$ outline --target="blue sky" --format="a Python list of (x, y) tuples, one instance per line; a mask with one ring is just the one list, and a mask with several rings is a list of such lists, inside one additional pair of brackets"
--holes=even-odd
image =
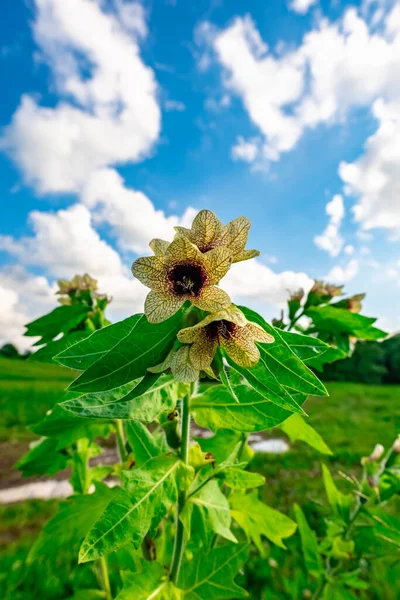
[(345, 283), (349, 292), (367, 292), (366, 312), (380, 318), (381, 327), (400, 328), (399, 302), (400, 258), (400, 3), (386, 0), (366, 0), (360, 3), (302, 0), (266, 2), (161, 0), (141, 3), (124, 0), (5, 0), (0, 11), (0, 66), (3, 91), (0, 103), (0, 175), (3, 208), (0, 223), (0, 338), (21, 344), (22, 324), (54, 306), (55, 279), (87, 271), (99, 279), (101, 288), (114, 296), (112, 317), (116, 319), (141, 310), (145, 291), (128, 273), (132, 259), (147, 252), (146, 247), (152, 236), (172, 238), (174, 224), (190, 222), (197, 209), (210, 208), (225, 222), (243, 213), (253, 221), (250, 246), (262, 250), (261, 258), (232, 268), (225, 285), (236, 300), (245, 301), (269, 317), (275, 316), (290, 289), (310, 285), (312, 279), (326, 277), (334, 283)]

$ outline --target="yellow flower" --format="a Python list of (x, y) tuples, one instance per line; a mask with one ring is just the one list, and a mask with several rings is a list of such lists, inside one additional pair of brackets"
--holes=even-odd
[(231, 251), (233, 263), (249, 259), (257, 256), (261, 253), (256, 250), (245, 250), (245, 248), (251, 223), (246, 217), (239, 217), (233, 220), (224, 226), (214, 213), (208, 210), (201, 210), (194, 219), (191, 229), (180, 227), (175, 227), (176, 231), (197, 246), (201, 252), (206, 253), (213, 249), (223, 247), (227, 248)]
[(254, 342), (271, 343), (275, 340), (257, 324), (248, 322), (242, 312), (236, 307), (232, 305), (231, 306), (207, 316), (195, 326), (183, 329), (178, 334), (179, 341), (186, 344), (191, 344), (189, 358), (192, 365), (199, 370), (207, 370), (210, 366), (218, 347), (222, 347), (233, 361), (239, 365), (246, 368), (254, 366), (260, 360), (260, 351)]
[(227, 293), (216, 285), (227, 272), (232, 262), (232, 253), (227, 248), (221, 247), (212, 250), (206, 254), (202, 254), (199, 249), (186, 238), (178, 234), (172, 242), (166, 246), (162, 244), (162, 240), (152, 240), (151, 245), (152, 249), (157, 251), (157, 255), (137, 259), (132, 266), (132, 274), (151, 290), (145, 301), (145, 313), (150, 323), (157, 323), (167, 319), (177, 312), (186, 300), (204, 311), (215, 311), (229, 306), (231, 301)]
[(346, 303), (346, 308), (351, 312), (355, 313), (359, 313), (361, 310), (362, 306), (361, 301), (365, 298), (365, 294), (363, 293), (361, 294), (357, 294), (349, 298), (345, 301)]

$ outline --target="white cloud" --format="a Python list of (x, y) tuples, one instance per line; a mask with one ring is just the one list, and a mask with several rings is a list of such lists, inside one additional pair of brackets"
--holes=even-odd
[(353, 163), (340, 163), (339, 174), (345, 184), (345, 193), (358, 197), (358, 201), (354, 208), (355, 220), (360, 223), (363, 229), (383, 228), (388, 230), (395, 235), (400, 235), (400, 134), (400, 103), (387, 104), (379, 101), (374, 104), (374, 113), (380, 124), (376, 132), (367, 139), (364, 153)]
[(36, 16), (33, 26), (34, 37), (41, 51), (41, 56), (49, 65), (55, 77), (57, 92), (65, 98), (53, 108), (39, 105), (36, 99), (25, 95), (1, 141), (1, 147), (11, 155), (20, 167), (27, 182), (35, 186), (41, 193), (76, 192), (92, 171), (107, 165), (137, 161), (148, 154), (158, 137), (160, 129), (160, 111), (157, 100), (157, 87), (153, 71), (145, 66), (140, 56), (139, 39), (146, 35), (146, 27), (143, 11), (138, 4), (117, 2), (118, 11), (114, 13), (102, 11), (102, 4), (88, 0), (36, 0)]
[(313, 281), (307, 274), (299, 272), (287, 271), (276, 273), (256, 259), (251, 261), (239, 263), (233, 265), (224, 280), (224, 289), (231, 294), (232, 298), (237, 301), (257, 301), (277, 307), (281, 307), (287, 300), (290, 292), (302, 288), (307, 292), (312, 288)]
[(234, 160), (241, 160), (248, 163), (253, 163), (259, 153), (260, 145), (256, 138), (247, 142), (242, 136), (238, 136), (236, 145), (232, 147), (231, 151), (231, 155)]
[(186, 110), (186, 107), (184, 103), (180, 101), (174, 100), (165, 100), (164, 105), (165, 110), (171, 112), (169, 111), (173, 111), (182, 112)]
[(344, 247), (344, 253), (349, 256), (354, 254), (355, 250), (355, 247), (353, 245), (349, 244)]
[(357, 259), (352, 259), (344, 266), (335, 266), (324, 278), (327, 282), (336, 284), (347, 283), (355, 278), (359, 271), (359, 263)]
[(333, 198), (326, 206), (326, 213), (330, 218), (329, 223), (323, 233), (314, 238), (314, 242), (319, 248), (328, 252), (333, 257), (337, 256), (340, 252), (343, 246), (344, 241), (340, 233), (340, 227), (345, 214), (343, 199), (341, 195), (337, 194)]
[(289, 5), (289, 8), (294, 11), (298, 13), (303, 15), (306, 14), (311, 7), (312, 6), (318, 3), (318, 0), (292, 0)]
[(102, 169), (94, 173), (82, 190), (82, 202), (91, 210), (96, 223), (107, 223), (111, 226), (113, 234), (117, 237), (118, 243), (122, 249), (140, 253), (149, 251), (148, 245), (151, 239), (157, 237), (172, 240), (174, 232), (173, 227), (177, 225), (188, 226), (197, 212), (189, 207), (181, 218), (174, 216), (167, 217), (162, 210), (156, 210), (152, 202), (144, 193), (125, 187), (122, 177), (113, 169)]

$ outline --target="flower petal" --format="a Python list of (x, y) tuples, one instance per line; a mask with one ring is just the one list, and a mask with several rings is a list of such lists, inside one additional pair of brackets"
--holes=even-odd
[(211, 210), (201, 210), (196, 216), (192, 225), (192, 241), (198, 246), (200, 250), (205, 251), (208, 249), (212, 248), (221, 233), (223, 228), (222, 224), (216, 215)]
[(272, 343), (275, 341), (273, 336), (269, 334), (260, 326), (258, 324), (249, 322), (245, 328), (251, 335), (254, 341), (262, 343)]
[(165, 255), (166, 250), (169, 246), (170, 242), (157, 238), (156, 238), (152, 240), (151, 240), (149, 244), (150, 247), (156, 256), (161, 256)]
[(219, 240), (219, 244), (227, 247), (231, 250), (233, 255), (241, 253), (244, 249), (246, 244), (251, 223), (246, 217), (238, 217), (226, 225), (223, 229), (221, 236)]
[(150, 288), (161, 292), (166, 289), (168, 289), (168, 284), (166, 279), (165, 264), (164, 258), (159, 256), (151, 256), (149, 257), (141, 257), (134, 261), (131, 269), (133, 274), (141, 283)]
[(196, 341), (197, 337), (201, 334), (201, 328), (199, 328), (199, 324), (196, 325), (191, 327), (189, 327), (185, 328), (179, 331), (177, 335), (178, 340), (183, 343), (188, 344), (190, 344)]
[(165, 256), (170, 264), (188, 261), (198, 264), (204, 264), (203, 255), (197, 247), (185, 237), (180, 234), (176, 234), (174, 239), (168, 247)]
[(244, 327), (236, 327), (229, 338), (222, 341), (222, 344), (231, 359), (240, 366), (246, 368), (250, 368), (256, 365), (260, 358), (260, 353), (253, 339), (252, 334), (247, 325)]
[(186, 228), (181, 226), (175, 226), (174, 229), (177, 233), (193, 242), (193, 238), (191, 229)]
[(193, 366), (200, 370), (204, 370), (210, 367), (216, 350), (218, 345), (216, 338), (213, 338), (208, 335), (205, 329), (202, 329), (196, 340), (190, 348), (190, 353), (189, 355)]
[(232, 253), (227, 247), (218, 247), (208, 252), (204, 255), (205, 261), (205, 267), (209, 284), (216, 284), (225, 276), (232, 263)]
[(172, 372), (176, 381), (188, 383), (196, 381), (199, 377), (199, 370), (194, 367), (191, 362), (189, 356), (190, 346), (184, 345), (174, 352), (170, 364)]
[(260, 251), (253, 249), (249, 249), (251, 250), (244, 250), (240, 253), (235, 255), (232, 262), (235, 263), (254, 258), (259, 256), (260, 255)]
[(248, 323), (246, 318), (242, 312), (233, 304), (226, 308), (209, 314), (194, 326), (183, 329), (179, 332), (177, 336), (180, 341), (184, 343), (191, 343), (195, 342), (199, 334), (200, 330), (215, 321), (223, 321), (221, 320), (229, 321), (243, 327)]
[(216, 286), (208, 286), (203, 288), (202, 288), (198, 296), (191, 298), (192, 303), (199, 308), (208, 312), (213, 312), (225, 308), (231, 304), (231, 300), (229, 296), (225, 291), (220, 288)]
[(174, 296), (151, 291), (146, 297), (144, 311), (147, 318), (150, 323), (158, 323), (166, 320), (177, 312), (184, 302), (185, 298), (174, 297)]

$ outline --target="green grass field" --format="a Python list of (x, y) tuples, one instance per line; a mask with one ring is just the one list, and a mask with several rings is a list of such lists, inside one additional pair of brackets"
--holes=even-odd
[[(327, 463), (344, 491), (348, 483), (340, 476), (339, 471), (358, 475), (361, 456), (369, 454), (378, 441), (388, 448), (400, 431), (400, 386), (367, 386), (345, 383), (332, 383), (328, 385), (330, 398), (309, 398), (305, 408), (310, 417), (310, 422), (323, 437), (334, 453), (333, 457), (324, 457), (300, 442), (291, 445), (290, 451), (282, 455), (256, 454), (251, 467), (265, 474), (267, 482), (262, 492), (270, 505), (289, 514), (294, 501), (301, 504), (315, 526), (326, 510), (320, 467), (321, 461)], [(50, 579), (40, 583), (37, 594), (31, 590), (30, 578), (41, 578), (26, 569), (25, 558), (42, 525), (57, 509), (58, 501), (27, 501), (11, 506), (0, 506), (0, 596), (9, 600), (27, 600), (31, 598), (43, 598), (47, 600), (59, 600), (71, 597), (71, 578), (94, 577), (92, 572), (72, 568), (71, 563), (60, 558), (59, 572), (52, 574)], [(64, 368), (20, 361), (0, 359), (0, 427), (2, 462), (7, 459), (7, 452), (15, 461), (19, 452), (25, 451), (28, 441), (35, 437), (26, 427), (41, 419), (46, 411), (56, 403), (73, 374)], [(391, 571), (391, 581), (387, 581), (387, 571), (378, 567), (373, 576), (375, 588), (367, 598), (395, 600), (400, 590), (392, 583), (400, 577), (399, 566)], [(278, 550), (275, 555), (283, 570), (291, 568), (285, 562), (283, 551)], [(284, 437), (280, 431), (271, 431), (270, 437)]]

